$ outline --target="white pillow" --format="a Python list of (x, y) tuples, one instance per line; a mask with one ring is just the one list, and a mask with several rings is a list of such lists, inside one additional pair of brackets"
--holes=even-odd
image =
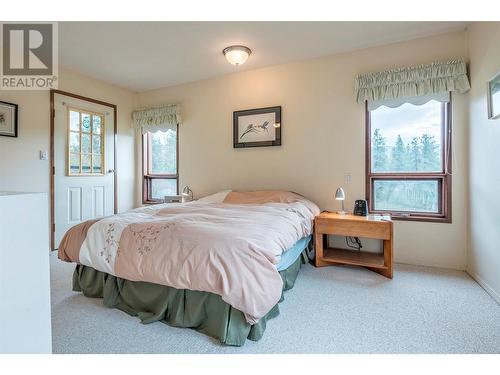
[(206, 203), (222, 203), (226, 197), (228, 193), (232, 191), (233, 190), (224, 190), (211, 195), (206, 196), (197, 200), (197, 202)]

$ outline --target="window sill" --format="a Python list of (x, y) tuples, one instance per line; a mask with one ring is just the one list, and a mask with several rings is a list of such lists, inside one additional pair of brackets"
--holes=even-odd
[(142, 201), (143, 205), (152, 205), (164, 203), (165, 202), (159, 201), (143, 201), (143, 203)]
[(410, 221), (427, 222), (440, 223), (451, 224), (452, 222), (451, 217), (429, 216), (408, 215), (408, 216), (404, 215), (392, 214), (390, 212), (378, 211), (370, 211), (370, 214), (383, 215), (389, 215), (393, 221)]

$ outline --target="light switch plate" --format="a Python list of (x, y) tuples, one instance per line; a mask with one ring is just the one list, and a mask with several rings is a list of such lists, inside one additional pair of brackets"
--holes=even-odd
[(345, 176), (345, 182), (346, 184), (350, 184), (352, 180), (352, 176), (351, 173), (346, 173)]
[(39, 155), (40, 160), (48, 160), (48, 152), (44, 150), (40, 150)]

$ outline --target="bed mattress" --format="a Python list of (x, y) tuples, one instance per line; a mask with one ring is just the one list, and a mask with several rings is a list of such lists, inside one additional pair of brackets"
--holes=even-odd
[(298, 241), (289, 249), (282, 254), (279, 262), (276, 266), (277, 270), (280, 271), (286, 269), (294, 263), (298, 259), (308, 246), (311, 240), (312, 236), (308, 236), (303, 238)]

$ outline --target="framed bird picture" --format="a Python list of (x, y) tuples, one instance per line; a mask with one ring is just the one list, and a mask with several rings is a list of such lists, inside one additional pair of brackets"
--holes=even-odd
[(0, 101), (0, 136), (17, 137), (18, 131), (18, 105), (10, 103)]
[(282, 127), (281, 116), (281, 106), (237, 111), (233, 112), (233, 148), (277, 146), (281, 146), (281, 131)]

